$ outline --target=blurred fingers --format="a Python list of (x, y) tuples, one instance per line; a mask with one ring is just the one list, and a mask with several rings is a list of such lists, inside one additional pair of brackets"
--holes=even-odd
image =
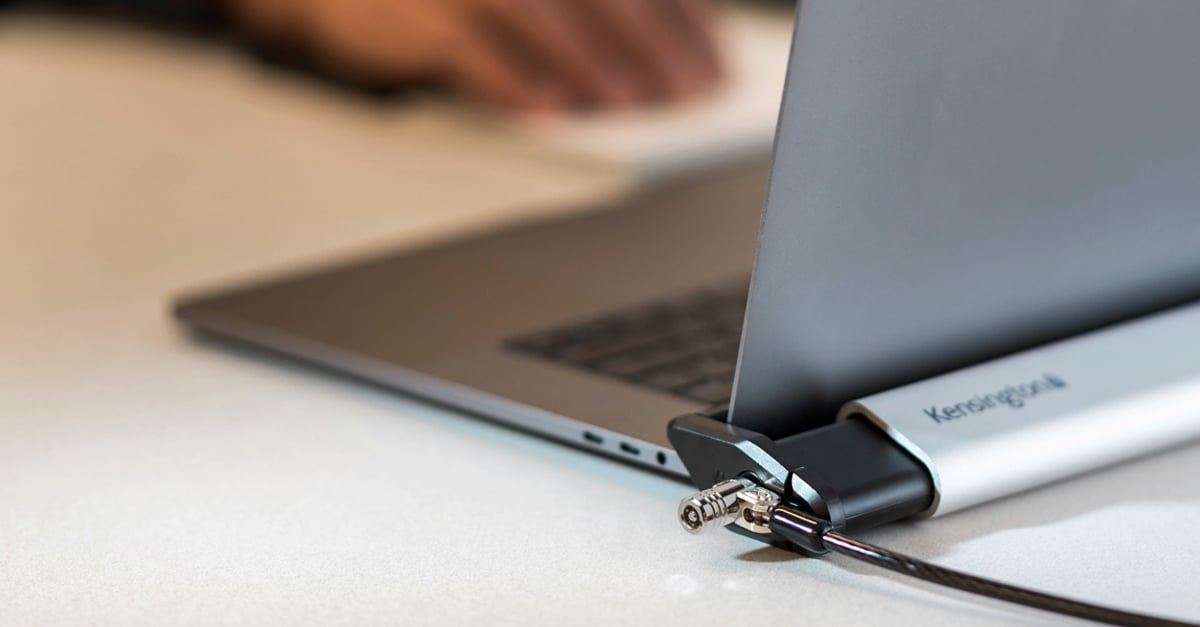
[(313, 0), (304, 13), (309, 43), (342, 72), (380, 83), (426, 78), (449, 80), (462, 92), (486, 103), (508, 108), (553, 109), (588, 107), (613, 108), (689, 96), (712, 84), (719, 71), (706, 0)]
[(666, 19), (667, 25), (675, 25), (671, 30), (681, 41), (680, 45), (689, 51), (689, 56), (694, 59), (705, 76), (712, 78), (719, 78), (724, 70), (717, 34), (717, 22), (711, 4), (705, 0), (663, 0), (664, 8), (668, 13)]
[(589, 27), (570, 3), (562, 0), (481, 0), (495, 34), (509, 37), (509, 43), (519, 49), (518, 54), (524, 54), (529, 71), (540, 74), (542, 79), (554, 83), (571, 95), (573, 104), (581, 106), (621, 107), (637, 102), (636, 87), (625, 73), (616, 68), (610, 54), (599, 41), (588, 33)]
[(487, 33), (463, 23), (445, 39), (447, 58), (445, 72), (458, 90), (478, 101), (501, 108), (539, 110), (557, 110), (569, 105), (569, 94), (560, 88), (532, 74), (511, 48), (497, 41)]
[(611, 44), (620, 48), (630, 58), (629, 71), (645, 84), (649, 94), (660, 97), (679, 98), (690, 96), (710, 86), (719, 74), (711, 21), (703, 2), (696, 0), (587, 0), (588, 10), (594, 14), (596, 26), (605, 32), (605, 37)]

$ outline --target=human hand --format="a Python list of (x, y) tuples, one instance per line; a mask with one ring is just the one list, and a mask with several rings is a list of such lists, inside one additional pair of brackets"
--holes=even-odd
[(334, 70), (369, 82), (392, 83), (433, 79), (447, 84), (479, 101), (502, 108), (548, 110), (587, 108), (623, 108), (690, 97), (711, 88), (721, 76), (721, 64), (713, 36), (708, 0), (234, 0), (234, 14), (248, 28), (267, 37), (292, 38), (309, 47)]

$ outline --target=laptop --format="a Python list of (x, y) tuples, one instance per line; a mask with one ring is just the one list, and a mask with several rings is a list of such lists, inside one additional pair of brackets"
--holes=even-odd
[(203, 332), (247, 342), (594, 451), (681, 476), (686, 472), (665, 436), (672, 417), (728, 403), (726, 420), (778, 438), (833, 421), (838, 406), (853, 398), (1200, 298), (1200, 37), (1200, 4), (1191, 0), (807, 0), (800, 4), (773, 160), (713, 172), (585, 213), (182, 299), (175, 310), (182, 321)]

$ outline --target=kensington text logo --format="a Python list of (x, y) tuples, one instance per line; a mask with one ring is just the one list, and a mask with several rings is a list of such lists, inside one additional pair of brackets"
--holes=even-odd
[(985, 412), (1000, 407), (1015, 409), (1022, 409), (1029, 400), (1041, 394), (1065, 388), (1068, 384), (1065, 380), (1052, 374), (1046, 374), (1040, 379), (1020, 385), (1010, 385), (997, 392), (980, 395), (978, 394), (968, 400), (944, 407), (932, 406), (924, 410), (925, 414), (937, 423), (949, 421)]

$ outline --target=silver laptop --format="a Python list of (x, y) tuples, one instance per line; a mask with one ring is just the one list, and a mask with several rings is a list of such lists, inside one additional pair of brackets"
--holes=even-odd
[(729, 403), (728, 420), (776, 437), (830, 422), (838, 405), (856, 397), (1200, 297), (1200, 15), (1196, 0), (805, 0), (800, 8), (769, 187), (765, 162), (713, 173), (581, 215), (182, 300), (176, 312), (184, 321), (205, 332), (248, 342), (595, 451), (681, 475), (686, 472), (666, 440), (666, 423), (677, 415)]

